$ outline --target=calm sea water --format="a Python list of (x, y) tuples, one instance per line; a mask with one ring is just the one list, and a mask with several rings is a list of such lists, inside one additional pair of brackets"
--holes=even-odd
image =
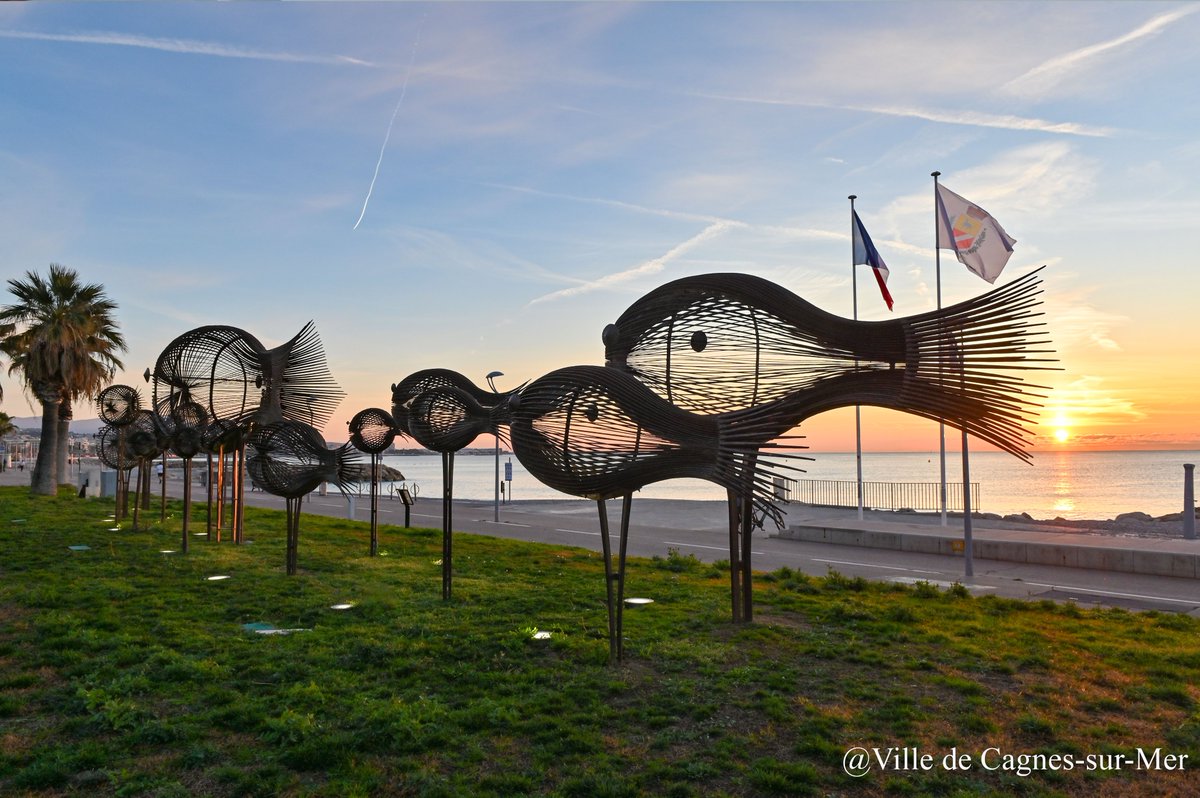
[[(1199, 451), (1130, 451), (1122, 452), (1036, 452), (1032, 464), (1026, 464), (1009, 455), (997, 452), (973, 452), (970, 456), (971, 481), (980, 484), (978, 511), (1004, 514), (1026, 512), (1035, 518), (1106, 519), (1125, 512), (1140, 511), (1157, 516), (1182, 510), (1184, 463), (1200, 463)], [(865, 481), (939, 483), (939, 457), (934, 453), (863, 453), (863, 477)], [(458, 455), (455, 460), (455, 498), (485, 500), (494, 498), (494, 457), (480, 455)], [(408, 480), (417, 484), (422, 496), (441, 495), (441, 461), (438, 455), (386, 456), (382, 461), (400, 470)], [(816, 453), (813, 460), (802, 462), (803, 478), (855, 481), (854, 453)], [(646, 487), (638, 496), (674, 499), (724, 499), (723, 489), (700, 480), (673, 480)], [(519, 500), (565, 498), (528, 474), (514, 456), (501, 454), (501, 478), (507, 461), (513, 468), (512, 498)], [(953, 482), (961, 481), (961, 460), (957, 452), (947, 452), (947, 480)]]

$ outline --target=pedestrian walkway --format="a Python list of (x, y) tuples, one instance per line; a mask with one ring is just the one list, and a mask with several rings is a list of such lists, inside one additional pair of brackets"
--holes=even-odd
[[(978, 559), (1068, 567), (1151, 575), (1200, 579), (1200, 541), (1174, 538), (1085, 533), (1042, 525), (1031, 525), (1022, 529), (1000, 529), (987, 527), (987, 521), (975, 521), (972, 532), (972, 557)], [(782, 539), (961, 557), (966, 554), (962, 518), (951, 518), (947, 526), (934, 525), (929, 519), (920, 522), (884, 521), (871, 518), (857, 519), (855, 511), (840, 511), (838, 515), (803, 519), (774, 535)]]

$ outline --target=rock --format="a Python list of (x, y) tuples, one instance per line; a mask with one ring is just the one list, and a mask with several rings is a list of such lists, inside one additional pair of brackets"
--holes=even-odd
[(978, 517), (984, 520), (1002, 520), (1002, 516), (998, 514), (994, 513), (987, 512), (985, 513), (978, 514)]
[[(344, 468), (342, 474), (345, 479), (355, 482), (370, 482), (370, 465), (366, 463), (356, 463)], [(394, 468), (382, 463), (379, 466), (379, 481), (384, 482), (403, 481), (406, 479), (401, 472)]]
[(1157, 517), (1155, 520), (1159, 522), (1177, 522), (1182, 520), (1182, 512), (1178, 513), (1173, 513)]
[(1120, 522), (1148, 522), (1154, 520), (1151, 516), (1144, 512), (1136, 511), (1137, 512), (1122, 513), (1115, 518), (1115, 521)]
[(1003, 516), (1003, 521), (1018, 522), (1030, 522), (1035, 521), (1026, 511), (1019, 514), (1012, 514)]

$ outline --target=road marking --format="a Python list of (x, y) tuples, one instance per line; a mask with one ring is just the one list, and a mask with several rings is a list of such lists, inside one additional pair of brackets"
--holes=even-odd
[[(950, 589), (956, 584), (960, 585), (963, 583), (920, 579), (909, 577), (896, 576), (894, 577), (889, 577), (888, 581), (895, 583), (913, 585), (923, 582), (930, 585), (945, 589)], [(968, 590), (977, 591), (990, 591), (998, 589), (994, 586), (982, 585), (964, 585)]]
[(1024, 582), (1024, 584), (1064, 591), (1072, 591), (1096, 595), (1148, 600), (1175, 603), (1196, 606), (1200, 601), (1193, 599), (1177, 599), (1167, 597), (1091, 589), (1071, 586), (1032, 582)]
[(896, 570), (913, 573), (932, 574), (940, 574), (940, 571), (935, 571), (907, 568), (895, 566), (878, 565), (851, 561), (846, 561), (827, 559), (813, 558), (812, 561), (830, 564), (855, 566), (873, 568)]
[(509, 521), (496, 521), (488, 519), (479, 519), (478, 523), (495, 524), (505, 526), (509, 526), (526, 528), (530, 528), (532, 526)]
[[(555, 531), (566, 533), (599, 537), (601, 536), (600, 532), (584, 531), (556, 528)], [(619, 540), (619, 534), (615, 534), (610, 532), (609, 535), (610, 540)]]
[[(728, 547), (721, 547), (670, 541), (663, 541), (664, 544), (670, 546), (685, 546), (697, 548), (707, 549), (725, 552), (728, 551)], [(751, 555), (763, 555), (764, 553), (760, 551), (751, 550)]]

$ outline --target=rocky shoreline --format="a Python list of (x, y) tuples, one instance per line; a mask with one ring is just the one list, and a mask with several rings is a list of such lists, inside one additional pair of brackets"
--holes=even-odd
[[(1061, 530), (1065, 532), (1102, 534), (1135, 537), (1182, 538), (1183, 512), (1178, 512), (1155, 517), (1143, 512), (1120, 513), (1115, 519), (1101, 519), (1081, 520), (1058, 517), (1053, 519), (1037, 519), (1026, 513), (1003, 515), (992, 513), (972, 513), (972, 519), (991, 528), (1010, 529), (1030, 529), (1044, 531)], [(899, 510), (892, 515), (931, 515), (910, 510)], [(1198, 531), (1200, 531), (1200, 507), (1194, 510)], [(947, 516), (962, 520), (962, 512), (951, 513)]]

